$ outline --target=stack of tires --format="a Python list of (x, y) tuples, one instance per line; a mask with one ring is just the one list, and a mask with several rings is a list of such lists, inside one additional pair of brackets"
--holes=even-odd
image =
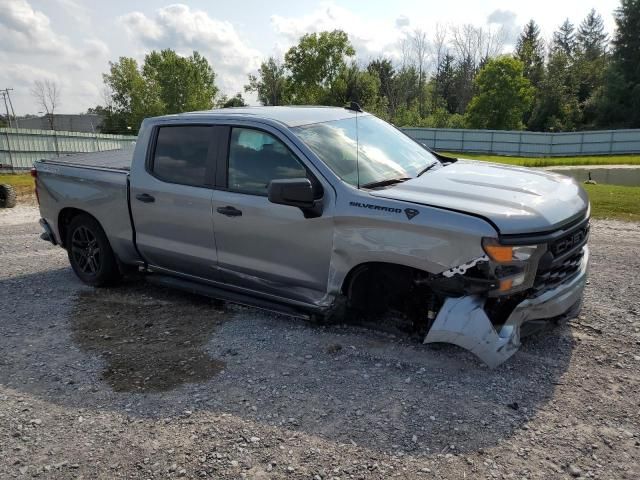
[(15, 189), (11, 185), (5, 184), (0, 184), (0, 208), (11, 208), (15, 207), (17, 198)]

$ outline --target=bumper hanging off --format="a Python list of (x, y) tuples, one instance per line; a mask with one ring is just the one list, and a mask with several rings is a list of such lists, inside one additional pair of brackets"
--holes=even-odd
[(525, 300), (518, 304), (502, 326), (496, 329), (484, 310), (486, 298), (479, 296), (466, 296), (446, 299), (423, 343), (433, 343), (438, 342), (455, 344), (472, 352), (491, 368), (499, 366), (516, 352), (520, 345), (520, 327), (529, 320), (550, 319), (564, 315), (570, 316), (577, 314), (587, 277), (589, 250), (585, 245), (584, 252), (578, 272), (570, 279), (536, 296)]

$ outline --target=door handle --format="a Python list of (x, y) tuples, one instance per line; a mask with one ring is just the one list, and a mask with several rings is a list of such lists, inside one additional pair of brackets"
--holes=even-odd
[(146, 193), (144, 193), (136, 195), (136, 199), (145, 203), (151, 203), (155, 201), (155, 199), (153, 196)]
[(235, 207), (231, 206), (227, 206), (225, 207), (221, 207), (217, 208), (217, 212), (230, 217), (241, 216), (242, 216), (242, 211), (235, 208)]

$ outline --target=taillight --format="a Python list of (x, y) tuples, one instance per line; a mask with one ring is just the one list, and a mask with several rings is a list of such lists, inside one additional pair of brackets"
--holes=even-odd
[(38, 177), (37, 171), (35, 167), (32, 167), (30, 171), (31, 176), (34, 178), (34, 191), (37, 201), (38, 205), (40, 205), (39, 194), (38, 195), (37, 182), (37, 175)]

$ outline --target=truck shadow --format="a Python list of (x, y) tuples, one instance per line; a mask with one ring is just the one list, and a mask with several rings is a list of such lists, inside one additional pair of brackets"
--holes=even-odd
[[(343, 443), (351, 442), (384, 452), (433, 453), (460, 453), (489, 447), (514, 434), (548, 402), (571, 360), (573, 341), (570, 329), (565, 326), (531, 337), (508, 363), (491, 371), (467, 352), (452, 346), (429, 347), (399, 337), (351, 326), (321, 327), (302, 321), (239, 306), (218, 307), (208, 299), (161, 288), (137, 281), (112, 289), (96, 290), (80, 285), (68, 268), (0, 281), (0, 299), (11, 301), (7, 311), (19, 311), (19, 302), (32, 302), (28, 315), (9, 316), (0, 325), (0, 382), (7, 387), (67, 406), (119, 411), (141, 418), (180, 415), (187, 409), (198, 412), (229, 413), (249, 421), (315, 435)], [(49, 293), (34, 299), (33, 293), (49, 288)]]

